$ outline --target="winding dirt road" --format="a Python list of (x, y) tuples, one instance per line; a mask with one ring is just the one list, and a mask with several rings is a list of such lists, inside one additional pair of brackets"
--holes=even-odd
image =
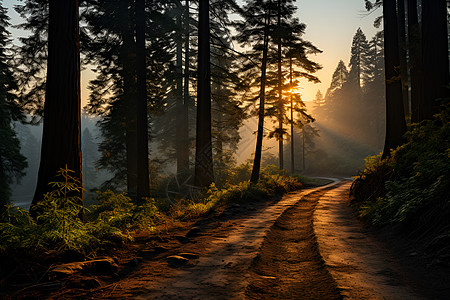
[(137, 269), (110, 285), (86, 292), (83, 296), (87, 298), (182, 299), (422, 299), (415, 291), (411, 282), (405, 280), (405, 272), (386, 248), (364, 230), (348, 206), (349, 181), (337, 180), (331, 184), (322, 187), (306, 189), (285, 195), (281, 200), (266, 204), (251, 203), (247, 205), (236, 205), (219, 216), (215, 216), (199, 221), (185, 238), (184, 232), (176, 241), (169, 241), (163, 249), (144, 259)]

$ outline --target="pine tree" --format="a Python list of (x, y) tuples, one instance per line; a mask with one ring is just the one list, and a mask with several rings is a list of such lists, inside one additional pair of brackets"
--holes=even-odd
[(365, 122), (368, 127), (364, 135), (369, 138), (368, 141), (378, 148), (382, 148), (383, 139), (385, 128), (385, 96), (384, 92), (385, 88), (384, 53), (383, 32), (377, 32), (375, 36), (371, 39), (370, 44), (369, 60), (370, 62), (367, 72), (367, 77), (365, 81), (364, 92), (363, 97), (366, 103), (366, 107), (364, 116), (371, 116), (368, 122)]
[(96, 186), (97, 178), (97, 174), (95, 165), (98, 159), (98, 153), (97, 146), (89, 129), (86, 127), (82, 133), (82, 149), (83, 159), (82, 163), (83, 173), (83, 185), (87, 191), (88, 190)]
[(46, 82), (46, 68), (48, 48), (48, 39), (49, 1), (35, 0), (25, 0), (23, 5), (16, 5), (15, 9), (20, 16), (26, 21), (18, 26), (18, 28), (32, 33), (27, 37), (21, 37), (20, 41), (22, 45), (14, 47), (15, 57), (15, 71), (17, 74), (18, 94), (21, 100), (21, 104), (24, 109), (32, 118), (32, 123), (37, 124), (42, 116), (44, 111), (44, 106)]
[[(146, 109), (141, 102), (142, 109), (136, 110), (137, 84), (136, 80), (137, 68), (135, 61), (137, 48), (134, 39), (136, 22), (135, 13), (135, 1), (98, 0), (90, 4), (90, 9), (83, 12), (83, 19), (87, 25), (86, 38), (84, 45), (84, 52), (86, 56), (86, 62), (96, 66), (97, 78), (91, 81), (89, 86), (91, 93), (89, 98), (88, 111), (103, 117), (99, 124), (101, 132), (105, 139), (98, 145), (103, 155), (99, 161), (99, 167), (107, 169), (114, 173), (114, 178), (104, 184), (108, 186), (114, 185), (121, 188), (127, 180), (127, 189), (131, 196), (137, 199), (137, 177), (138, 164), (136, 158), (137, 153), (136, 124), (138, 110), (141, 114), (147, 111), (147, 107), (154, 112), (159, 111), (165, 104), (165, 100), (168, 96), (173, 80), (171, 62), (174, 55), (170, 47), (173, 28), (172, 18), (169, 14), (170, 4), (163, 4), (159, 2), (146, 1), (145, 20), (145, 36), (146, 44), (145, 51), (146, 63), (140, 63), (139, 67), (145, 66), (146, 78)], [(146, 132), (142, 128), (144, 124), (149, 125), (145, 120), (145, 116), (141, 116), (141, 132)], [(122, 9), (117, 9), (117, 4), (122, 5)], [(141, 175), (145, 181), (147, 175)], [(141, 93), (143, 95), (141, 79)], [(141, 48), (142, 53), (142, 37)]]
[(17, 89), (16, 81), (13, 75), (12, 71), (8, 65), (9, 58), (7, 52), (10, 41), (7, 29), (9, 25), (9, 19), (7, 15), (7, 11), (0, 1), (0, 72), (2, 75), (0, 78), (0, 167), (0, 215), (4, 212), (5, 206), (9, 203), (9, 199), (11, 194), (10, 186), (14, 178), (18, 180), (25, 175), (24, 171), (27, 166), (26, 158), (20, 153), (20, 142), (12, 125), (13, 121), (23, 120), (24, 117), (16, 98), (12, 91)]
[[(235, 37), (238, 43), (244, 46), (251, 46), (252, 50), (247, 52), (241, 68), (241, 75), (247, 88), (248, 96), (246, 100), (255, 102), (259, 99), (259, 108), (257, 108), (258, 124), (255, 153), (251, 177), (251, 182), (254, 183), (258, 182), (261, 163), (264, 122), (265, 115), (266, 87), (266, 80), (268, 53), (270, 33), (270, 29), (272, 22), (272, 15), (274, 11), (274, 6), (271, 1), (255, 0), (246, 3), (241, 12), (241, 14), (244, 20), (235, 22), (234, 25), (238, 33)], [(259, 87), (257, 92), (252, 92), (251, 87)]]
[(369, 45), (367, 39), (365, 35), (359, 27), (353, 38), (351, 50), (351, 54), (349, 66), (350, 69), (347, 80), (349, 84), (355, 86), (358, 92), (361, 93), (361, 87), (363, 84), (363, 80), (365, 77), (367, 66), (369, 63), (367, 59), (367, 55), (369, 51)]
[(290, 89), (289, 84), (284, 83), (289, 77), (289, 65), (292, 59), (293, 64), (299, 69), (294, 72), (295, 81), (300, 76), (312, 81), (318, 81), (317, 77), (310, 75), (321, 67), (307, 58), (308, 54), (321, 52), (310, 43), (301, 39), (306, 26), (293, 17), (296, 9), (292, 1), (282, 1), (275, 3), (268, 1), (248, 1), (243, 10), (244, 21), (236, 23), (237, 34), (236, 39), (243, 46), (251, 46), (253, 50), (247, 51), (246, 56), (249, 60), (244, 62), (241, 70), (248, 86), (254, 88), (259, 86), (259, 94), (249, 92), (246, 101), (253, 103), (260, 98), (258, 130), (252, 181), (257, 180), (260, 160), (260, 151), (262, 144), (264, 116), (271, 116), (278, 125), (276, 129), (270, 133), (270, 137), (275, 137), (279, 142), (280, 166), (282, 166), (283, 156), (283, 136), (287, 133), (282, 124), (290, 124), (290, 119), (284, 107), (290, 101), (290, 97), (283, 97), (283, 90)]
[(316, 115), (322, 115), (323, 113), (323, 109), (325, 104), (325, 100), (323, 95), (321, 91), (319, 90), (317, 90), (315, 97), (313, 100), (313, 105), (314, 103), (313, 109), (313, 113)]
[(347, 81), (349, 74), (349, 73), (345, 64), (342, 60), (340, 60), (332, 76), (332, 80), (331, 81), (330, 86), (327, 91), (325, 97), (327, 100), (334, 96), (335, 93), (343, 87), (343, 86)]

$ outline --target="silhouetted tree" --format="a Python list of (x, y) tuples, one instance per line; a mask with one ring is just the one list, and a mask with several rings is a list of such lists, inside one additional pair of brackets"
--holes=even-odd
[(136, 66), (137, 88), (137, 154), (138, 168), (137, 191), (137, 195), (138, 201), (141, 201), (143, 197), (150, 197), (149, 182), (148, 128), (148, 107), (147, 102), (146, 73), (146, 56), (145, 35), (146, 23), (145, 0), (135, 0), (135, 16), (136, 20), (135, 24), (136, 46)]
[(353, 38), (351, 50), (351, 54), (349, 66), (350, 70), (348, 75), (347, 82), (352, 85), (356, 88), (357, 93), (361, 93), (361, 87), (363, 83), (362, 81), (365, 77), (366, 70), (369, 63), (368, 60), (369, 45), (367, 39), (365, 35), (359, 27)]
[(403, 104), (401, 81), (398, 77), (398, 71), (395, 69), (400, 65), (399, 52), (398, 30), (397, 21), (396, 4), (395, 0), (383, 0), (383, 7), (384, 34), (385, 66), (386, 94), (386, 130), (385, 143), (383, 153), (383, 157), (389, 157), (391, 149), (397, 148), (402, 142), (403, 135), (406, 131), (406, 125)]
[(210, 35), (209, 12), (209, 0), (199, 0), (199, 7), (198, 43), (198, 68), (197, 91), (197, 117), (196, 140), (195, 172), (194, 181), (194, 185), (198, 187), (208, 187), (214, 180), (212, 152), (211, 123), (211, 82), (210, 53)]
[(403, 101), (405, 116), (408, 116), (410, 111), (408, 88), (407, 54), (406, 49), (407, 49), (406, 38), (406, 15), (405, 0), (397, 0), (398, 29), (399, 39), (399, 43), (400, 75)]
[(258, 119), (258, 123), (255, 152), (251, 178), (252, 183), (258, 183), (261, 163), (265, 111), (266, 91), (266, 78), (267, 70), (268, 52), (272, 14), (275, 10), (271, 1), (254, 0), (246, 4), (241, 13), (244, 20), (235, 22), (235, 26), (238, 33), (235, 38), (240, 44), (252, 46), (252, 50), (246, 53), (246, 58), (241, 69), (241, 75), (248, 87), (255, 87), (259, 86), (258, 90), (255, 94), (251, 93), (251, 89), (249, 88), (250, 101), (257, 101), (259, 98)]
[(435, 100), (439, 98), (447, 98), (450, 94), (448, 88), (446, 87), (449, 83), (449, 79), (448, 36), (447, 30), (448, 26), (447, 17), (447, 0), (438, 0), (434, 1), (422, 1), (422, 31), (423, 49), (422, 53), (423, 71), (423, 81), (424, 97), (423, 102), (420, 102), (419, 113), (423, 113), (419, 120), (430, 119), (438, 112), (438, 104)]
[(82, 133), (82, 149), (83, 159), (82, 163), (83, 173), (83, 185), (87, 191), (87, 189), (95, 187), (96, 181), (97, 181), (97, 177), (95, 165), (97, 161), (98, 157), (98, 151), (97, 146), (89, 129), (86, 127)]
[(9, 58), (6, 53), (9, 42), (9, 33), (6, 29), (9, 24), (9, 19), (6, 13), (8, 11), (0, 4), (0, 95), (0, 186), (0, 216), (8, 203), (11, 193), (10, 186), (14, 178), (18, 180), (25, 175), (24, 170), (27, 166), (26, 158), (20, 152), (21, 149), (19, 140), (12, 125), (12, 121), (16, 121), (25, 119), (23, 115), (16, 98), (12, 91), (17, 89), (16, 82), (11, 69), (8, 65)]
[(325, 98), (328, 99), (333, 96), (334, 93), (338, 90), (342, 88), (342, 87), (347, 81), (349, 74), (344, 62), (340, 60), (332, 76), (332, 80), (331, 81), (330, 86), (327, 90)]
[[(43, 195), (51, 189), (48, 185), (54, 178), (59, 169), (66, 167), (75, 172), (73, 176), (82, 182), (81, 163), (81, 129), (80, 125), (81, 111), (80, 86), (80, 68), (78, 22), (78, 1), (62, 0), (50, 0), (49, 4), (48, 57), (45, 102), (44, 109), (44, 122), (40, 164), (37, 185), (31, 208), (43, 199)], [(81, 197), (81, 190), (78, 195)]]
[(422, 60), (422, 41), (420, 27), (418, 19), (418, 15), (417, 0), (408, 0), (408, 33), (409, 67), (411, 88), (411, 122), (415, 123), (421, 121), (423, 118), (420, 108), (423, 101)]

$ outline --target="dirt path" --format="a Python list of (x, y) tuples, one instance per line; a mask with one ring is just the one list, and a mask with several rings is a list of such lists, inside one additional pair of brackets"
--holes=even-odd
[(341, 181), (323, 187), (307, 189), (285, 195), (281, 200), (270, 203), (253, 203), (234, 206), (220, 215), (199, 221), (186, 237), (187, 230), (162, 242), (165, 247), (155, 247), (142, 254), (142, 262), (126, 275), (122, 275), (111, 283), (89, 290), (68, 290), (62, 294), (54, 295), (55, 299), (65, 298), (104, 299), (300, 299), (420, 299), (411, 287), (411, 282), (406, 280), (405, 272), (385, 248), (368, 234), (354, 216), (347, 204), (348, 198), (349, 181)]
[(318, 245), (314, 234), (313, 215), (318, 199), (330, 189), (335, 189), (337, 185), (310, 193), (304, 196), (278, 218), (268, 233), (257, 257), (253, 262), (250, 272), (251, 277), (246, 293), (246, 298), (253, 299), (341, 299), (340, 294), (335, 282), (326, 268), (318, 250)]
[(169, 278), (161, 278), (148, 284), (149, 293), (141, 295), (135, 299), (153, 299), (157, 298), (166, 299), (244, 299), (246, 287), (252, 279), (253, 274), (248, 272), (251, 262), (256, 258), (267, 231), (270, 227), (285, 210), (295, 204), (304, 196), (314, 191), (324, 189), (323, 188), (308, 189), (286, 195), (282, 200), (245, 219), (229, 228), (228, 236), (217, 236), (208, 242), (199, 239), (198, 243), (205, 246), (205, 251), (193, 266), (177, 270), (171, 274)]
[(410, 282), (406, 281), (407, 273), (392, 254), (385, 247), (363, 228), (361, 223), (356, 219), (352, 210), (348, 205), (348, 193), (351, 183), (347, 183), (327, 192), (320, 198), (314, 214), (314, 226), (320, 253), (325, 262), (326, 267), (336, 282), (344, 299), (421, 299), (413, 290)]

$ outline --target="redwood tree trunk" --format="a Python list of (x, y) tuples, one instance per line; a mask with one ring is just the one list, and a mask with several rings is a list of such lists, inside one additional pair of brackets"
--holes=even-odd
[(390, 150), (398, 147), (402, 142), (403, 135), (406, 131), (406, 125), (403, 105), (401, 81), (398, 78), (398, 71), (396, 71), (396, 67), (400, 65), (399, 52), (398, 32), (396, 8), (396, 4), (395, 0), (383, 0), (383, 7), (384, 32), (385, 42), (385, 69), (386, 91), (386, 130), (385, 143), (382, 157), (385, 158), (390, 156)]
[(209, 36), (210, 32), (209, 25), (209, 0), (199, 0), (198, 50), (198, 81), (197, 104), (197, 117), (196, 140), (195, 174), (194, 179), (194, 185), (197, 187), (208, 187), (214, 180), (213, 168), (212, 151), (211, 120), (211, 84), (210, 79), (211, 75), (210, 66), (210, 47)]
[[(78, 0), (50, 0), (49, 5), (48, 50), (47, 73), (43, 132), (40, 164), (37, 184), (31, 207), (32, 211), (36, 204), (43, 199), (43, 195), (51, 189), (47, 184), (55, 180), (55, 176), (58, 170), (66, 167), (75, 172), (74, 176), (82, 184), (81, 139), (81, 126), (80, 73), (79, 44), (78, 7)], [(76, 195), (82, 197), (81, 191)]]
[(423, 119), (431, 119), (434, 114), (438, 112), (438, 104), (435, 100), (439, 98), (445, 98), (449, 96), (448, 90), (445, 86), (449, 84), (449, 70), (448, 47), (447, 18), (447, 11), (446, 0), (437, 0), (433, 1), (422, 1), (422, 15), (423, 63), (423, 77), (424, 100), (419, 107), (419, 111), (423, 112)]
[(148, 145), (148, 130), (147, 107), (146, 73), (145, 31), (146, 26), (145, 17), (145, 0), (136, 0), (135, 5), (136, 15), (136, 27), (135, 31), (136, 35), (136, 45), (137, 99), (137, 149), (138, 171), (137, 192), (138, 200), (141, 201), (143, 197), (150, 197), (149, 182), (149, 168)]
[(408, 30), (409, 48), (411, 88), (411, 122), (416, 123), (424, 119), (419, 109), (423, 100), (422, 64), (422, 42), (420, 29), (418, 19), (417, 0), (408, 0)]
[(399, 45), (400, 72), (401, 81), (403, 102), (405, 115), (410, 115), (410, 107), (408, 91), (408, 82), (407, 67), (406, 44), (406, 26), (405, 21), (406, 23), (405, 8), (405, 0), (397, 0), (398, 23)]
[(123, 41), (122, 48), (122, 65), (123, 87), (123, 99), (125, 111), (127, 166), (127, 191), (129, 196), (135, 201), (137, 201), (138, 162), (137, 137), (137, 98), (136, 81), (135, 77), (136, 73), (136, 62), (135, 58), (136, 50), (136, 45), (134, 39), (134, 26), (131, 14), (132, 10), (128, 9), (131, 1), (122, 1), (121, 10), (124, 15), (124, 19), (125, 21), (122, 28), (122, 37)]

